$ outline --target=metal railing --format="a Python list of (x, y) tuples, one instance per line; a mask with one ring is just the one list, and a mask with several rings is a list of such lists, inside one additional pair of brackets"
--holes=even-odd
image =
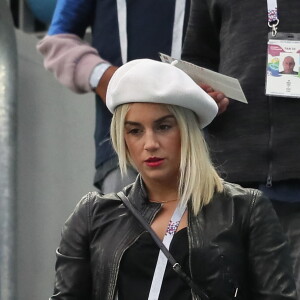
[(16, 210), (16, 146), (17, 142), (16, 135), (17, 122), (16, 117), (17, 95), (17, 55), (15, 33), (11, 15), (7, 0), (0, 0), (0, 300), (14, 300), (16, 293), (16, 268), (15, 264), (16, 258), (16, 220), (15, 216)]

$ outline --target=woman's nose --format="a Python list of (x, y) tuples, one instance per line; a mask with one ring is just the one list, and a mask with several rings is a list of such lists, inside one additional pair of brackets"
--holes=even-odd
[(148, 133), (147, 131), (144, 137), (145, 138), (144, 145), (144, 149), (148, 151), (154, 151), (158, 149), (159, 145), (158, 139), (153, 131), (149, 131)]

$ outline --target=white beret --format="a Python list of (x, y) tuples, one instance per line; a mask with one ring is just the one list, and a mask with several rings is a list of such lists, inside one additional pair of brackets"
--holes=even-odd
[(138, 59), (129, 62), (118, 68), (110, 80), (107, 91), (106, 98), (106, 104), (109, 110), (113, 113), (116, 107), (125, 103), (144, 102), (167, 104), (182, 106), (195, 112), (199, 119), (201, 128), (203, 128), (211, 122), (217, 114), (218, 107), (215, 101), (192, 80), (185, 72), (174, 66), (169, 64), (149, 59)]

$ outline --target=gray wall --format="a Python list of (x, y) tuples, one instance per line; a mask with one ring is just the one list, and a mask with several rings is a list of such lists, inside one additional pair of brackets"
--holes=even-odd
[(17, 37), (19, 72), (18, 101), (17, 184), (17, 282), (18, 287), (17, 299), (24, 300), (37, 300), (48, 299), (52, 292), (54, 276), (55, 250), (59, 242), (61, 229), (64, 222), (82, 196), (87, 192), (94, 189), (92, 185), (94, 170), (94, 146), (93, 141), (94, 119), (94, 98), (92, 94), (86, 95), (76, 95), (56, 82), (52, 75), (44, 70), (42, 63), (42, 59), (35, 49), (37, 41), (35, 36), (16, 31)]

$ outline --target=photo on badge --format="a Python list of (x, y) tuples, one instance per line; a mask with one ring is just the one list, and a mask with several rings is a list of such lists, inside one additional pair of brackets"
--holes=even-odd
[(280, 60), (279, 68), (279, 72), (280, 74), (291, 75), (298, 75), (299, 65), (299, 54), (295, 53), (280, 53), (280, 57), (279, 62)]

